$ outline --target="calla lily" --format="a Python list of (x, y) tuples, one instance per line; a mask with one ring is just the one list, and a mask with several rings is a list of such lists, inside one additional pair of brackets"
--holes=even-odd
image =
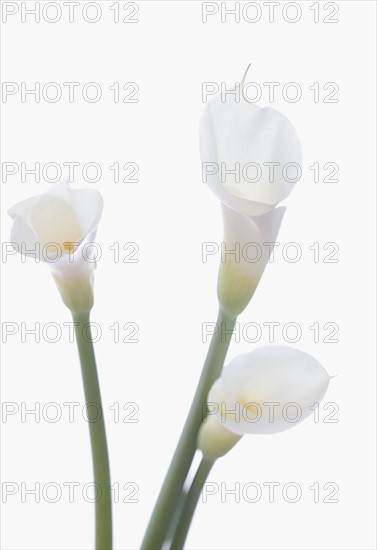
[[(227, 251), (234, 250), (238, 242), (239, 255), (228, 253), (221, 263), (218, 284), (218, 295), (221, 307), (235, 317), (246, 307), (258, 284), (273, 248), (263, 243), (276, 241), (285, 208), (274, 208), (280, 202), (287, 197), (300, 177), (302, 157), (299, 139), (291, 123), (284, 115), (272, 108), (262, 108), (250, 103), (240, 94), (227, 94), (225, 100), (219, 93), (206, 104), (200, 126), (200, 147), (203, 170), (209, 187), (221, 201), (224, 221), (224, 241)], [(250, 242), (257, 250), (253, 262), (248, 255)]]
[(110, 469), (102, 402), (90, 324), (90, 312), (93, 305), (93, 283), (95, 264), (92, 245), (103, 210), (103, 202), (100, 193), (92, 189), (74, 190), (66, 183), (61, 182), (53, 186), (43, 195), (32, 197), (18, 203), (8, 211), (14, 222), (11, 232), (12, 245), (19, 253), (42, 261), (49, 266), (65, 305), (71, 310), (79, 355), (86, 403), (95, 405), (100, 413), (95, 422), (88, 422), (90, 434), (94, 479), (94, 484), (98, 487), (101, 497), (95, 501), (95, 545), (96, 549), (112, 549), (112, 509)]
[(329, 384), (330, 377), (324, 368), (311, 356), (301, 351), (285, 346), (268, 346), (259, 348), (252, 352), (237, 357), (224, 367), (221, 377), (215, 381), (208, 395), (208, 405), (211, 422), (204, 421), (199, 438), (199, 446), (207, 455), (221, 449), (223, 455), (229, 440), (232, 448), (237, 440), (232, 440), (229, 434), (223, 435), (217, 426), (214, 430), (213, 419), (225, 429), (238, 437), (247, 434), (268, 434), (280, 432), (289, 429), (309, 416), (324, 396)]
[(31, 197), (18, 203), (11, 208), (8, 213), (15, 220), (11, 232), (11, 240), (14, 247), (21, 254), (41, 260), (49, 266), (65, 304), (73, 313), (85, 313), (91, 310), (93, 303), (93, 278), (95, 266), (95, 261), (93, 257), (93, 248), (89, 244), (94, 240), (103, 209), (103, 201), (99, 192), (91, 189), (71, 189), (68, 183), (58, 183), (53, 186), (43, 195)]

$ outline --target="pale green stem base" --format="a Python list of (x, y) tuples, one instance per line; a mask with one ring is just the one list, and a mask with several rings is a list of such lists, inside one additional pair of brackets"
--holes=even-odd
[(161, 490), (141, 546), (141, 550), (161, 550), (176, 508), (182, 493), (182, 489), (196, 451), (198, 430), (206, 414), (206, 405), (208, 393), (213, 383), (220, 375), (231, 339), (236, 320), (237, 319), (220, 310), (217, 321), (218, 331), (213, 335), (206, 359), (192, 404), (175, 452)]
[(182, 550), (184, 546), (195, 511), (204, 484), (211, 470), (215, 460), (207, 460), (203, 458), (196, 473), (189, 490), (185, 497), (184, 504), (180, 512), (180, 517), (171, 543), (170, 550)]
[[(88, 416), (93, 418), (93, 421), (88, 420), (90, 435), (94, 475), (94, 479), (98, 493), (95, 505), (95, 550), (112, 550), (112, 521), (111, 498), (111, 488), (109, 460), (103, 411), (98, 377), (89, 321), (89, 314), (73, 314), (73, 319), (75, 323), (75, 332), (80, 360)], [(89, 414), (94, 411), (92, 415)]]

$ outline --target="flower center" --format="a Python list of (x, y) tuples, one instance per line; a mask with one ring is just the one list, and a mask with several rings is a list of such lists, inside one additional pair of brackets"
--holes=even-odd
[(34, 206), (30, 215), (30, 220), (33, 228), (43, 246), (49, 243), (54, 243), (59, 246), (62, 252), (66, 254), (75, 252), (75, 248), (83, 237), (83, 233), (81, 229), (80, 224), (73, 206), (68, 202), (58, 197), (47, 195), (43, 195)]
[(75, 243), (70, 241), (66, 241), (62, 243), (64, 244), (63, 245), (64, 249), (65, 250), (70, 252), (74, 250), (74, 247)]

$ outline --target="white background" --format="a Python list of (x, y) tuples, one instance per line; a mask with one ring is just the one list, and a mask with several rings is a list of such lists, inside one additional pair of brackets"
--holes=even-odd
[[(75, 22), (69, 23), (66, 9), (59, 23), (21, 21), (21, 11), (3, 24), (3, 82), (80, 82), (76, 100), (69, 104), (66, 91), (58, 103), (36, 102), (30, 95), (23, 104), (19, 92), (3, 103), (3, 162), (28, 163), (98, 162), (104, 173), (96, 184), (86, 183), (77, 169), (74, 187), (95, 187), (103, 194), (105, 207), (97, 238), (104, 252), (96, 270), (94, 320), (103, 327), (96, 347), (111, 457), (112, 480), (120, 486), (120, 502), (114, 505), (115, 549), (135, 549), (139, 545), (185, 417), (208, 346), (202, 339), (202, 323), (215, 321), (217, 309), (215, 289), (219, 254), (202, 263), (202, 242), (221, 242), (222, 228), (219, 204), (202, 181), (196, 129), (202, 108), (202, 82), (226, 82), (230, 88), (239, 81), (248, 62), (253, 63), (247, 80), (259, 82), (299, 83), (303, 98), (291, 104), (278, 93), (272, 105), (289, 117), (300, 135), (304, 153), (304, 176), (286, 202), (288, 208), (278, 239), (282, 244), (295, 241), (303, 248), (301, 261), (287, 263), (277, 249), (275, 262), (268, 266), (253, 301), (239, 318), (240, 325), (250, 322), (296, 322), (302, 326), (302, 338), (294, 345), (315, 356), (334, 378), (323, 403), (336, 403), (338, 423), (323, 422), (327, 411), (320, 407), (320, 423), (311, 418), (288, 432), (269, 437), (247, 436), (215, 466), (208, 481), (218, 484), (219, 492), (199, 505), (187, 543), (189, 549), (373, 549), (374, 356), (372, 343), (375, 333), (373, 310), (374, 200), (374, 2), (339, 2), (338, 23), (324, 24), (324, 4), (320, 2), (320, 23), (313, 23), (312, 2), (301, 2), (302, 16), (295, 24), (282, 18), (283, 1), (276, 8), (274, 23), (268, 22), (268, 10), (261, 2), (262, 16), (258, 23), (236, 22), (231, 15), (222, 24), (219, 13), (201, 22), (202, 2), (139, 2), (138, 24), (114, 23), (113, 2), (101, 1), (102, 17), (97, 23), (86, 23), (77, 7)], [(59, 503), (35, 502), (33, 495), (21, 503), (21, 490), (3, 505), (3, 549), (92, 549), (94, 508), (81, 497), (84, 484), (92, 481), (88, 428), (78, 411), (70, 424), (64, 401), (84, 403), (77, 353), (62, 323), (71, 321), (46, 267), (18, 255), (3, 258), (3, 323), (16, 322), (20, 330), (3, 345), (2, 401), (31, 405), (55, 402), (61, 405), (63, 418), (55, 423), (29, 416), (22, 423), (20, 413), (2, 419), (3, 482), (60, 484), (64, 492)], [(23, 184), (19, 173), (2, 184), (2, 213), (17, 201), (47, 190), (48, 182), (28, 176)], [(21, 322), (30, 328), (52, 322), (62, 326), (62, 338), (55, 344), (29, 334), (21, 343)], [(257, 504), (229, 495), (221, 502), (221, 482), (227, 489), (255, 481), (264, 491)], [(115, 103), (109, 85), (133, 81), (139, 84), (138, 104)], [(115, 183), (110, 165), (132, 161), (140, 164), (139, 183)], [(339, 183), (313, 183), (312, 164), (332, 161), (339, 165)], [(313, 102), (312, 83), (338, 82), (338, 103)], [(113, 243), (137, 242), (139, 263), (114, 263)], [(138, 343), (115, 343), (112, 324), (138, 323)], [(338, 243), (337, 263), (314, 262), (312, 243)], [(312, 324), (338, 323), (338, 343), (324, 343), (322, 330), (319, 343), (314, 343)], [(125, 410), (116, 423), (110, 405), (137, 402), (139, 423), (123, 423)], [(103, 99), (91, 104), (80, 97), (83, 84), (94, 81), (102, 85)], [(227, 359), (269, 342), (266, 327), (258, 344), (233, 340)], [(288, 482), (300, 483), (303, 497), (294, 504), (283, 499), (282, 486)], [(122, 503), (126, 482), (138, 484), (137, 503)], [(337, 503), (324, 503), (326, 482), (338, 484)], [(74, 504), (69, 502), (63, 482), (80, 482)], [(278, 481), (274, 502), (269, 502), (266, 482)], [(8, 241), (12, 221), (3, 217), (3, 241)], [(315, 503), (312, 485), (317, 482), (321, 488), (319, 503)], [(287, 344), (279, 328), (273, 343)], [(269, 105), (266, 86), (259, 106)]]

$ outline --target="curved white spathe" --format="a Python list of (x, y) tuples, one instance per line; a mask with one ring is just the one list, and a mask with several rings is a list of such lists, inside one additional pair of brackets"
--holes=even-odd
[[(207, 102), (201, 119), (199, 136), (202, 167), (213, 164), (218, 170), (205, 175), (209, 186), (221, 202), (238, 212), (252, 216), (259, 216), (269, 211), (289, 195), (301, 175), (302, 155), (300, 141), (292, 124), (282, 113), (270, 107), (262, 108), (246, 100), (242, 94), (218, 94)], [(228, 172), (236, 169), (238, 163), (238, 175)]]
[(85, 312), (91, 309), (93, 302), (93, 295), (92, 290), (95, 265), (93, 258), (94, 249), (88, 244), (94, 241), (103, 208), (103, 202), (102, 197), (98, 191), (90, 189), (79, 190), (70, 188), (69, 183), (61, 182), (54, 185), (45, 193), (22, 201), (13, 206), (8, 212), (14, 221), (11, 232), (11, 241), (14, 247), (19, 253), (42, 261), (48, 265), (51, 270), (65, 304), (74, 312)]
[(289, 429), (309, 416), (313, 411), (316, 403), (320, 402), (327, 390), (330, 378), (325, 369), (311, 356), (299, 350), (284, 346), (267, 346), (259, 348), (252, 352), (237, 357), (224, 367), (221, 377), (213, 385), (208, 396), (209, 409), (213, 411), (217, 419), (222, 425), (235, 434), (242, 435), (250, 433), (261, 434), (275, 433)]

